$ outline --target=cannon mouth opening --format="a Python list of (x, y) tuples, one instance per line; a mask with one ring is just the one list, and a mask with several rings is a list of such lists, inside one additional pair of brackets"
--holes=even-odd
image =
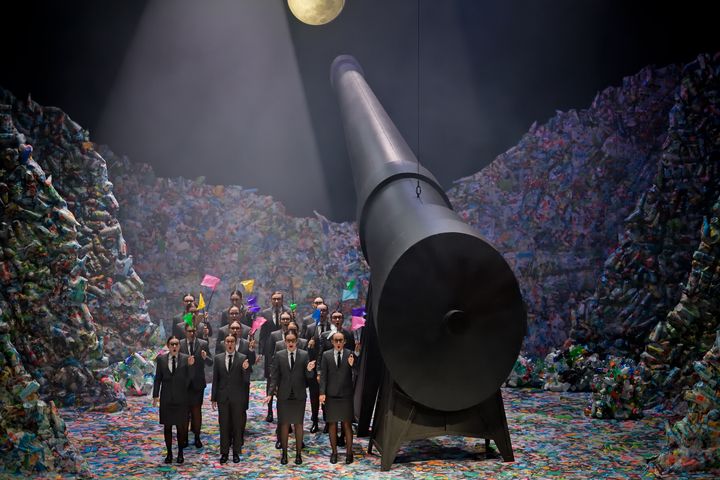
[(470, 320), (463, 310), (451, 309), (443, 316), (443, 323), (449, 332), (454, 335), (464, 335), (468, 330), (470, 326)]

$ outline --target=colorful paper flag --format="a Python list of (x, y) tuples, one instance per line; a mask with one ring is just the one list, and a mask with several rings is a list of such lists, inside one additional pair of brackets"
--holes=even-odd
[(193, 324), (192, 320), (193, 316), (192, 313), (187, 313), (183, 315), (183, 321), (189, 326), (193, 326)]
[(291, 303), (289, 306), (291, 311), (294, 312), (296, 310), (297, 306), (297, 304), (295, 303)]
[(255, 313), (260, 311), (261, 309), (261, 307), (256, 305), (250, 305), (247, 310), (251, 313)]
[(251, 328), (250, 335), (253, 335), (263, 324), (267, 322), (267, 321), (268, 320), (263, 317), (259, 316), (260, 317), (256, 317), (253, 323)]
[(364, 327), (366, 323), (366, 319), (362, 317), (356, 316), (352, 316), (351, 319), (352, 323), (351, 326), (351, 330), (354, 331), (358, 330), (360, 328)]
[(206, 274), (203, 279), (200, 286), (204, 286), (212, 289), (213, 290), (215, 289), (217, 285), (220, 281), (220, 279), (211, 275)]
[(344, 289), (342, 292), (342, 301), (345, 301), (354, 300), (358, 298), (358, 293), (357, 289), (347, 290), (349, 289)]
[(256, 296), (250, 296), (249, 298), (248, 296), (247, 304), (252, 306), (256, 306), (257, 304), (257, 300)]
[(346, 282), (346, 290), (353, 290), (356, 284), (356, 280), (353, 280)]
[(250, 279), (239, 282), (241, 283), (247, 293), (252, 293), (254, 285), (254, 281), (253, 279)]
[(206, 306), (202, 293), (200, 293), (199, 296), (199, 301), (197, 307), (198, 310), (202, 310), (206, 308)]
[(321, 317), (321, 313), (319, 309), (315, 309), (315, 310), (312, 314), (312, 318), (314, 319), (316, 324), (319, 324)]
[(353, 308), (351, 311), (351, 315), (353, 316), (364, 317), (366, 312), (364, 306), (360, 306), (362, 307)]

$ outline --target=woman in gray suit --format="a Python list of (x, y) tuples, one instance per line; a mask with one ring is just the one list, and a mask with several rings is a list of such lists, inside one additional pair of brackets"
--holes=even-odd
[(281, 448), (282, 446), (281, 464), (285, 465), (288, 461), (287, 456), (288, 437), (290, 424), (294, 425), (296, 452), (295, 464), (302, 464), (301, 452), (303, 436), (303, 425), (306, 401), (307, 397), (306, 392), (308, 381), (312, 378), (315, 365), (315, 361), (309, 361), (308, 352), (297, 349), (297, 335), (293, 332), (289, 332), (285, 337), (286, 349), (276, 353), (271, 364), (270, 386), (268, 390), (268, 395), (264, 402), (269, 403), (273, 396), (277, 396), (278, 422), (280, 426)]
[(160, 406), (159, 413), (159, 423), (164, 425), (164, 436), (167, 452), (165, 463), (172, 463), (172, 426), (176, 425), (178, 448), (177, 463), (183, 463), (183, 445), (187, 440), (188, 416), (189, 406), (188, 389), (192, 379), (192, 368), (196, 358), (179, 352), (180, 343), (179, 338), (173, 335), (165, 342), (170, 352), (156, 357), (156, 369), (153, 392), (153, 406)]
[(331, 336), (333, 349), (324, 352), (320, 366), (320, 401), (324, 406), (329, 427), (329, 434), (332, 452), (330, 460), (333, 464), (337, 463), (337, 422), (341, 422), (345, 437), (346, 453), (345, 463), (349, 464), (353, 462), (352, 445), (352, 431), (351, 424), (354, 415), (353, 408), (353, 370), (355, 366), (355, 355), (350, 349), (344, 348), (346, 342), (344, 333), (338, 331)]

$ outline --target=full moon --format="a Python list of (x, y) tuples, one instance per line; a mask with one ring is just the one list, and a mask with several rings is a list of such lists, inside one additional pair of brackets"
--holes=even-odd
[(304, 23), (311, 25), (322, 25), (328, 23), (337, 17), (344, 7), (345, 0), (288, 0), (288, 5), (294, 16)]

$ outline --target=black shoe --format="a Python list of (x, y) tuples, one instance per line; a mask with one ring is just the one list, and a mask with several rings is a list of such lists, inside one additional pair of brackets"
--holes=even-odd
[(323, 433), (328, 433), (329, 429), (329, 427), (326, 421), (323, 431)]
[(317, 433), (318, 429), (319, 431), (318, 423), (317, 421), (313, 421), (312, 425), (309, 431), (311, 433)]
[(272, 412), (269, 412), (265, 419), (266, 422), (271, 423), (274, 421), (273, 414)]
[(239, 463), (240, 461), (239, 452), (235, 453), (233, 453), (233, 457), (232, 459), (233, 463)]
[(195, 438), (194, 446), (199, 449), (200, 447), (201, 449), (203, 445), (199, 437), (200, 436), (196, 437)]
[(353, 454), (351, 453), (347, 453), (346, 456), (345, 462), (346, 464), (350, 464), (353, 463)]
[(225, 455), (221, 455), (220, 459), (220, 463), (223, 464), (227, 463), (228, 459), (228, 455), (223, 454)]
[(297, 453), (296, 456), (294, 463), (297, 465), (301, 465), (303, 463), (302, 458), (300, 453)]
[(287, 452), (285, 451), (283, 451), (281, 457), (281, 461), (279, 462), (283, 465), (286, 465), (288, 462)]
[(178, 454), (177, 458), (176, 460), (178, 464), (180, 464), (184, 463), (184, 459), (182, 451), (181, 450)]
[(281, 449), (282, 447), (281, 441), (279, 440), (277, 440), (275, 444), (275, 448), (277, 449)]
[(167, 454), (167, 456), (165, 458), (164, 463), (169, 464), (171, 464), (173, 460), (172, 454)]
[(330, 457), (330, 463), (332, 464), (336, 464), (338, 459), (337, 457), (337, 453), (332, 453)]
[(340, 446), (344, 447), (346, 445), (345, 438), (344, 436), (339, 436), (337, 441), (337, 445)]

